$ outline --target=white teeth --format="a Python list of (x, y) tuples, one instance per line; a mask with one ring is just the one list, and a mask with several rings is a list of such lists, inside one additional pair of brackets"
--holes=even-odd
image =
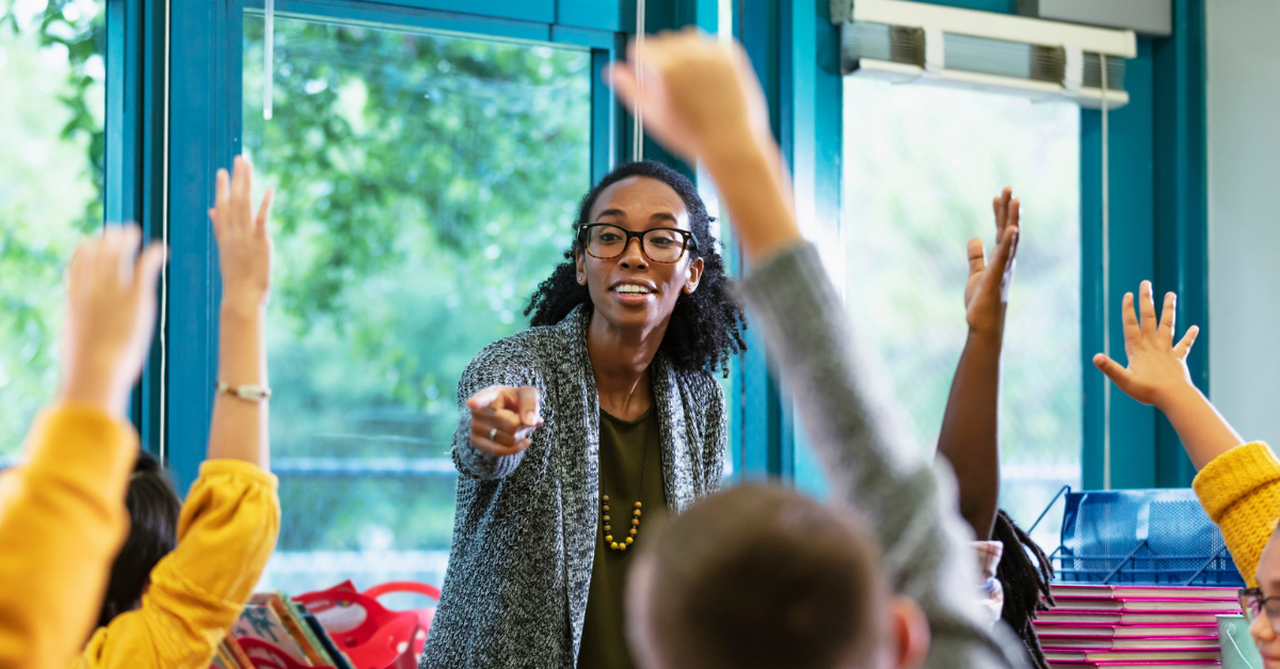
[(647, 294), (651, 292), (649, 289), (639, 286), (633, 285), (624, 285), (626, 284), (617, 286), (614, 290), (619, 293), (628, 294)]

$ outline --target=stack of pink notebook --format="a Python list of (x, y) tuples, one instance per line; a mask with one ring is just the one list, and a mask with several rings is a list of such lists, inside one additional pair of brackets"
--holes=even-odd
[(1052, 592), (1057, 606), (1039, 614), (1034, 624), (1046, 657), (1054, 669), (1157, 669), (1220, 664), (1216, 615), (1241, 613), (1236, 588), (1158, 586), (1052, 585)]

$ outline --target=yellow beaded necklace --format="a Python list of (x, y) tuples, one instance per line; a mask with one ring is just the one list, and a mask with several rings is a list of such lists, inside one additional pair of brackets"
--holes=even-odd
[[(606, 494), (601, 496), (603, 528), (604, 532), (604, 540), (611, 550), (620, 551), (626, 551), (638, 537), (638, 530), (642, 513), (642, 503), (638, 500), (634, 503), (628, 536), (623, 537), (623, 540), (616, 541), (612, 535), (610, 497)], [(642, 455), (640, 485), (637, 491), (637, 495), (642, 494), (644, 476), (646, 468), (649, 439), (646, 434), (644, 455)]]

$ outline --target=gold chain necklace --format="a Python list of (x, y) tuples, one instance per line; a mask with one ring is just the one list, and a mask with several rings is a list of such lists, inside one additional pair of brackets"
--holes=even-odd
[[(635, 501), (630, 522), (629, 535), (616, 542), (612, 534), (610, 497), (606, 494), (601, 496), (604, 540), (611, 550), (620, 551), (626, 551), (638, 537), (638, 530), (642, 513), (642, 501)], [(637, 496), (642, 495), (644, 478), (647, 462), (647, 454), (650, 439), (648, 433), (647, 417), (646, 415), (645, 446), (641, 464), (640, 486), (637, 492)]]

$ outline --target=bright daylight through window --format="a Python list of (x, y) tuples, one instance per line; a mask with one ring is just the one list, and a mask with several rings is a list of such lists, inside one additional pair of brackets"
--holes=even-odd
[(63, 299), (62, 272), (80, 235), (102, 225), (104, 82), (103, 52), (105, 31), (104, 0), (0, 0), (0, 95), (6, 112), (0, 116), (0, 241), (0, 351), (0, 447), (0, 466), (17, 455), (35, 412), (52, 400), (57, 385), (57, 334), (61, 327)]
[(485, 345), (528, 327), (524, 304), (568, 248), (578, 199), (589, 188), (591, 59), (588, 51), (308, 22), (275, 18), (273, 118), (262, 118), (263, 18), (245, 18), (244, 149), (264, 179), (280, 191), (273, 208), (277, 253), (268, 342), (273, 389), (271, 430), (273, 471), (278, 475), (284, 516), (279, 544), (261, 586), (299, 594), (352, 578), (360, 588), (395, 579), (442, 584), (453, 529), (456, 471), (448, 453), (458, 420), (456, 385), (466, 365)]
[[(847, 76), (844, 85), (843, 223), (846, 303), (872, 364), (878, 388), (903, 406), (918, 447), (933, 454), (951, 382), (967, 331), (962, 297), (968, 271), (966, 241), (980, 235), (989, 253), (994, 241), (992, 199), (1007, 184), (1023, 202), (1023, 224), (1005, 334), (1001, 403), (1002, 475), (1001, 503), (1025, 529), (1063, 484), (1079, 487), (1081, 442), (1079, 107), (1064, 102), (1036, 103), (1018, 97), (920, 85), (901, 85)], [(1035, 537), (1048, 552), (1056, 547), (1061, 504), (1037, 529)]]

